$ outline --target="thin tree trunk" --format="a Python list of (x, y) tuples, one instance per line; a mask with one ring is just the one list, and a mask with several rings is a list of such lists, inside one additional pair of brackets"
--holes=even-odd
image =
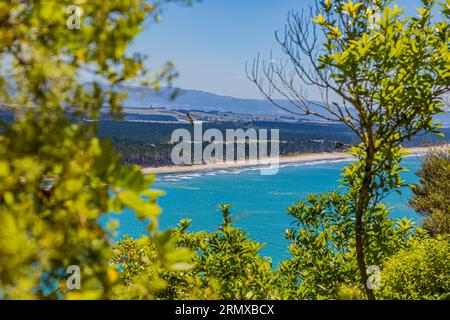
[(368, 275), (367, 277), (364, 249), (364, 240), (363, 238), (364, 228), (362, 219), (369, 203), (370, 191), (370, 187), (372, 180), (372, 168), (374, 156), (374, 151), (370, 146), (367, 151), (366, 166), (365, 164), (364, 175), (361, 187), (358, 193), (356, 212), (355, 233), (355, 239), (357, 262), (363, 287), (364, 286), (367, 297), (370, 300), (376, 300), (372, 289), (367, 286)]

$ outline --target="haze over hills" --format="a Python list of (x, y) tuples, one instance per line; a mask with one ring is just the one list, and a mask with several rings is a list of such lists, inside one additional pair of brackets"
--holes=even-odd
[[(276, 107), (269, 100), (255, 99), (244, 99), (235, 97), (219, 95), (212, 93), (199, 90), (171, 88), (166, 86), (157, 92), (150, 92), (144, 88), (136, 87), (125, 87), (128, 94), (128, 98), (125, 104), (126, 108), (158, 108), (192, 110), (198, 110), (206, 112), (211, 112), (215, 111), (222, 112), (230, 112), (240, 114), (265, 115), (271, 115), (291, 117), (295, 117), (301, 119), (312, 119), (311, 116), (300, 117)], [(450, 113), (439, 115), (435, 119), (445, 126), (450, 126)], [(285, 106), (291, 106), (287, 100), (278, 100), (276, 101)], [(175, 98), (171, 100), (171, 96), (175, 89), (178, 92)], [(318, 107), (312, 107), (313, 110), (317, 111)]]
[[(139, 88), (127, 88), (129, 96), (126, 103), (126, 107), (131, 108), (154, 107), (164, 107), (172, 109), (199, 110), (209, 112), (213, 111), (224, 112), (230, 112), (244, 114), (278, 115), (281, 116), (294, 116), (293, 114), (276, 107), (269, 100), (251, 99), (243, 99), (229, 96), (225, 96), (199, 90), (183, 89), (165, 87), (157, 92), (148, 93), (145, 89)], [(171, 95), (177, 89), (177, 94), (174, 99), (170, 99)], [(278, 100), (284, 105), (289, 105), (288, 101)]]

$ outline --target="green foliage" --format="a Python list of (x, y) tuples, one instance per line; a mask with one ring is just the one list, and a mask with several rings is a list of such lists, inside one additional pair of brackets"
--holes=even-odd
[(346, 285), (342, 285), (338, 287), (337, 295), (337, 299), (340, 300), (360, 300), (364, 299), (364, 294), (360, 289), (350, 286)]
[[(450, 49), (448, 43), (450, 33), (449, 16), (445, 5), (441, 7), (442, 19), (436, 21), (433, 16), (436, 0), (423, 0), (417, 16), (405, 16), (402, 9), (389, 0), (356, 2), (336, 0), (320, 2), (313, 23), (323, 34), (325, 40), (318, 51), (314, 47), (318, 42), (315, 32), (312, 44), (308, 42), (309, 34), (305, 26), (290, 29), (298, 38), (288, 36), (283, 46), (294, 62), (295, 67), (307, 84), (315, 85), (324, 92), (324, 103), (322, 107), (329, 117), (315, 114), (327, 119), (331, 118), (344, 123), (354, 131), (361, 140), (360, 145), (351, 149), (351, 154), (357, 158), (356, 162), (346, 168), (343, 181), (352, 199), (348, 205), (355, 214), (354, 222), (356, 257), (363, 287), (368, 277), (365, 270), (374, 252), (364, 243), (376, 241), (379, 230), (373, 230), (372, 226), (377, 223), (377, 210), (383, 211), (379, 204), (386, 195), (404, 184), (400, 177), (402, 153), (401, 145), (420, 132), (436, 132), (440, 126), (434, 123), (433, 116), (442, 112), (445, 105), (444, 95), (450, 92)], [(315, 74), (309, 74), (298, 57), (300, 51), (310, 57)], [(366, 294), (369, 299), (375, 299), (372, 289), (366, 288)], [(329, 101), (330, 94), (339, 97), (337, 101)], [(311, 113), (308, 108), (306, 114)]]
[(202, 240), (199, 246), (191, 246), (191, 249), (198, 253), (198, 260), (195, 265), (194, 271), (204, 277), (206, 283), (213, 282), (218, 284), (220, 296), (224, 299), (273, 299), (277, 297), (276, 287), (277, 275), (272, 269), (270, 260), (259, 255), (259, 250), (264, 246), (248, 238), (248, 234), (240, 229), (232, 227), (229, 209), (230, 205), (220, 206), (223, 214), (223, 225), (215, 232), (206, 235)]
[[(351, 209), (352, 198), (347, 194), (340, 194), (334, 191), (328, 194), (311, 194), (308, 199), (292, 206), (288, 210), (289, 214), (295, 218), (294, 227), (287, 232), (287, 237), (290, 241), (290, 251), (292, 258), (284, 261), (280, 267), (281, 272), (286, 278), (291, 298), (312, 299), (328, 299), (358, 297), (364, 297), (356, 262), (355, 241), (354, 213)], [(398, 250), (406, 245), (414, 230), (410, 222), (406, 219), (395, 222), (388, 218), (388, 210), (379, 204), (373, 216), (367, 220), (367, 235), (364, 245), (368, 265), (376, 265), (381, 267), (386, 259)]]
[(425, 238), (425, 239), (413, 241), (408, 248), (403, 249), (388, 259), (382, 272), (382, 288), (380, 295), (386, 299), (406, 299), (410, 300), (427, 299), (450, 299), (450, 242), (446, 239), (441, 239)]
[(280, 297), (278, 290), (278, 276), (275, 270), (272, 270), (270, 260), (260, 256), (259, 251), (263, 246), (247, 238), (248, 234), (239, 229), (233, 228), (231, 222), (230, 205), (221, 206), (223, 217), (223, 223), (217, 231), (211, 233), (201, 232), (188, 232), (191, 220), (184, 220), (180, 222), (179, 227), (172, 232), (172, 236), (178, 248), (190, 249), (197, 254), (189, 260), (193, 267), (181, 273), (175, 273), (162, 266), (155, 249), (149, 238), (133, 239), (127, 238), (117, 244), (115, 248), (115, 260), (122, 268), (121, 277), (125, 288), (119, 291), (128, 298), (147, 298), (156, 293), (147, 290), (157, 288), (153, 283), (153, 276), (157, 274), (156, 278), (165, 280), (156, 296), (162, 299), (179, 299), (183, 298), (198, 299), (274, 299)]
[[(391, 0), (359, 0), (328, 0), (315, 2), (310, 17), (291, 11), (288, 15), (284, 36), (276, 35), (289, 63), (260, 63), (257, 59), (249, 76), (266, 98), (282, 109), (304, 117), (308, 115), (325, 120), (343, 123), (354, 132), (361, 143), (350, 150), (357, 161), (345, 169), (344, 182), (353, 200), (350, 205), (355, 215), (354, 221), (356, 257), (362, 287), (368, 278), (366, 271), (367, 262), (364, 243), (370, 235), (368, 231), (374, 211), (384, 197), (402, 185), (399, 174), (401, 170), (402, 146), (419, 133), (438, 133), (440, 126), (434, 122), (434, 116), (444, 111), (445, 97), (450, 91), (450, 54), (449, 39), (450, 31), (448, 1), (422, 0), (415, 16), (408, 16)], [(322, 101), (317, 103), (310, 100), (306, 94), (312, 87), (321, 93)], [(372, 289), (366, 288), (366, 294), (369, 299), (375, 299)], [(277, 100), (280, 95), (289, 100), (283, 105)], [(435, 5), (440, 2), (440, 9)], [(261, 68), (263, 76), (259, 76)]]
[[(118, 279), (117, 268), (110, 264), (112, 234), (117, 223), (112, 222), (107, 230), (98, 223), (106, 213), (128, 207), (136, 212), (137, 217), (147, 223), (149, 234), (155, 239), (162, 263), (176, 265), (180, 259), (177, 250), (173, 250), (168, 237), (158, 233), (156, 229), (160, 210), (155, 201), (161, 192), (149, 190), (153, 177), (143, 175), (138, 167), (121, 165), (110, 143), (95, 138), (95, 123), (81, 121), (86, 118), (96, 120), (102, 107), (108, 105), (113, 116), (119, 116), (124, 95), (116, 93), (115, 86), (126, 80), (133, 80), (152, 89), (158, 87), (158, 80), (170, 80), (173, 75), (170, 66), (155, 75), (147, 75), (141, 55), (126, 53), (129, 44), (141, 29), (146, 19), (156, 17), (160, 9), (159, 3), (138, 0), (82, 3), (81, 29), (70, 30), (66, 25), (69, 15), (65, 11), (72, 2), (60, 0), (30, 1), (4, 1), (0, 3), (0, 106), (15, 115), (13, 123), (1, 121), (0, 152), (0, 299), (71, 298), (111, 298)], [(82, 290), (69, 292), (66, 286), (66, 268), (77, 264), (81, 270)], [(79, 79), (82, 72), (89, 72), (98, 81), (89, 86)]]
[[(65, 9), (73, 3), (62, 0), (0, 2), (0, 107), (14, 114), (14, 122), (1, 121), (0, 150), (0, 299), (126, 298), (147, 299), (195, 299), (360, 298), (364, 296), (366, 263), (384, 266), (385, 288), (379, 295), (394, 298), (448, 298), (449, 244), (443, 240), (426, 239), (396, 253), (409, 239), (412, 228), (407, 220), (395, 222), (387, 218), (388, 211), (380, 202), (386, 195), (403, 184), (400, 178), (401, 144), (422, 130), (431, 131), (438, 129), (431, 118), (443, 108), (442, 96), (450, 90), (448, 2), (442, 8), (443, 22), (432, 18), (434, 1), (424, 1), (418, 17), (403, 17), (400, 9), (383, 0), (374, 3), (381, 12), (374, 21), (373, 1), (321, 1), (323, 13), (314, 20), (326, 34), (324, 49), (312, 65), (318, 72), (324, 88), (329, 88), (345, 102), (340, 110), (321, 106), (351, 128), (362, 142), (351, 151), (358, 161), (345, 169), (343, 180), (348, 194), (314, 195), (289, 210), (298, 226), (288, 233), (293, 257), (281, 265), (281, 274), (272, 268), (271, 261), (259, 255), (262, 245), (249, 239), (247, 233), (232, 226), (229, 206), (222, 206), (223, 224), (213, 233), (188, 231), (189, 221), (182, 221), (178, 229), (162, 233), (158, 231), (159, 208), (156, 201), (162, 192), (150, 189), (153, 177), (143, 175), (139, 167), (122, 165), (111, 144), (96, 137), (96, 121), (105, 105), (119, 119), (125, 94), (116, 88), (129, 81), (156, 90), (161, 80), (170, 81), (175, 74), (170, 63), (159, 72), (150, 75), (144, 67), (144, 56), (129, 53), (129, 45), (148, 19), (157, 20), (161, 9), (160, 1), (129, 0), (81, 3), (83, 11), (80, 29), (69, 29), (66, 24), (69, 17)], [(116, 221), (103, 228), (99, 222), (109, 212), (121, 212), (127, 206), (147, 225), (148, 234), (140, 239), (126, 238), (111, 248)], [(71, 265), (80, 265), (82, 290), (68, 292), (66, 269)], [(89, 85), (80, 80), (86, 72), (96, 81)], [(353, 106), (355, 112), (348, 112), (347, 103)], [(398, 274), (399, 267), (407, 271)]]
[[(330, 76), (338, 86), (343, 86), (337, 92), (346, 102), (352, 104), (357, 110), (361, 128), (357, 128), (358, 123), (349, 123), (360, 131), (367, 130), (371, 126), (375, 126), (373, 139), (392, 142), (401, 142), (423, 129), (432, 131), (439, 127), (432, 121), (432, 115), (442, 111), (443, 103), (441, 95), (449, 91), (450, 78), (448, 37), (450, 32), (448, 21), (449, 16), (444, 14), (442, 19), (436, 22), (433, 18), (433, 12), (436, 1), (424, 1), (422, 6), (417, 9), (418, 16), (404, 16), (402, 9), (389, 0), (377, 1), (362, 1), (355, 3), (337, 0), (332, 2), (332, 6), (322, 5), (323, 12), (314, 21), (321, 26), (321, 30), (328, 37), (324, 46), (324, 54), (319, 57), (319, 68), (331, 68)], [(363, 141), (369, 141), (372, 137), (363, 135)]]
[[(146, 236), (136, 239), (126, 237), (115, 244), (113, 248), (114, 256), (113, 262), (120, 268), (121, 285), (116, 288), (114, 298), (119, 299), (184, 299), (213, 298), (213, 293), (206, 289), (200, 292), (200, 280), (197, 275), (191, 272), (193, 256), (191, 251), (185, 248), (177, 248), (175, 252), (169, 247), (167, 251), (159, 250), (154, 240)], [(168, 253), (170, 256), (162, 257), (163, 253)], [(171, 258), (173, 260), (168, 263)]]
[(347, 283), (352, 284), (357, 281), (357, 269), (351, 246), (354, 240), (352, 238), (354, 233), (351, 219), (352, 214), (347, 206), (348, 198), (337, 193), (310, 195), (308, 199), (290, 207), (287, 212), (295, 218), (295, 228), (288, 230), (286, 235), (290, 242), (289, 248), (292, 258), (283, 262), (280, 267), (281, 272), (287, 277), (293, 297), (305, 299), (321, 299), (334, 297), (339, 284)]
[(450, 234), (450, 150), (436, 150), (430, 152), (425, 158), (421, 168), (417, 174), (420, 179), (420, 183), (413, 186), (413, 196), (409, 204), (417, 211), (424, 216), (423, 228), (429, 232), (433, 237), (442, 234)]

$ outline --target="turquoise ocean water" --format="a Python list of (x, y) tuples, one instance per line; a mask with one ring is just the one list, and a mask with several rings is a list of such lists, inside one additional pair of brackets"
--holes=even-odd
[[(292, 218), (286, 214), (286, 210), (291, 204), (303, 199), (310, 193), (320, 193), (335, 189), (339, 184), (341, 169), (348, 161), (319, 161), (288, 164), (281, 164), (278, 174), (271, 176), (262, 176), (258, 168), (248, 168), (204, 171), (198, 172), (158, 175), (152, 188), (166, 190), (166, 195), (160, 199), (159, 203), (163, 210), (160, 220), (160, 229), (164, 230), (175, 226), (181, 219), (189, 217), (192, 221), (192, 229), (212, 231), (216, 229), (221, 220), (221, 214), (217, 208), (219, 204), (231, 203), (235, 226), (240, 227), (249, 232), (252, 239), (266, 244), (262, 251), (263, 255), (271, 257), (275, 265), (282, 260), (289, 256), (287, 247), (289, 242), (284, 239), (284, 233), (292, 222)], [(387, 199), (386, 204), (392, 208), (392, 218), (399, 218), (406, 216), (418, 221), (419, 217), (407, 204), (410, 194), (410, 190), (405, 188), (401, 195), (394, 193)], [(119, 236), (127, 235), (135, 237), (142, 235), (145, 231), (144, 225), (136, 219), (130, 211), (125, 210), (122, 214), (117, 216), (120, 221)], [(402, 174), (403, 179), (410, 183), (416, 182), (417, 178), (415, 174), (420, 165), (420, 157), (412, 156), (404, 158), (403, 165), (410, 170)]]

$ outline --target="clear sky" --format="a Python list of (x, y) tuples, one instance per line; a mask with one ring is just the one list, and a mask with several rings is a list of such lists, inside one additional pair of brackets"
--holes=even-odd
[[(262, 98), (255, 87), (245, 76), (245, 61), (251, 62), (258, 53), (263, 57), (267, 58), (272, 50), (275, 57), (283, 57), (274, 35), (275, 30), (283, 30), (287, 13), (290, 9), (299, 10), (308, 6), (311, 0), (202, 0), (191, 7), (172, 4), (167, 5), (161, 23), (152, 25), (139, 36), (134, 43), (132, 50), (148, 54), (148, 65), (153, 71), (169, 59), (173, 60), (180, 75), (174, 84), (182, 88), (203, 90), (223, 95), (229, 95), (244, 98)], [(408, 8), (408, 13), (412, 13), (413, 7), (419, 2), (415, 0), (398, 0), (397, 4)]]

